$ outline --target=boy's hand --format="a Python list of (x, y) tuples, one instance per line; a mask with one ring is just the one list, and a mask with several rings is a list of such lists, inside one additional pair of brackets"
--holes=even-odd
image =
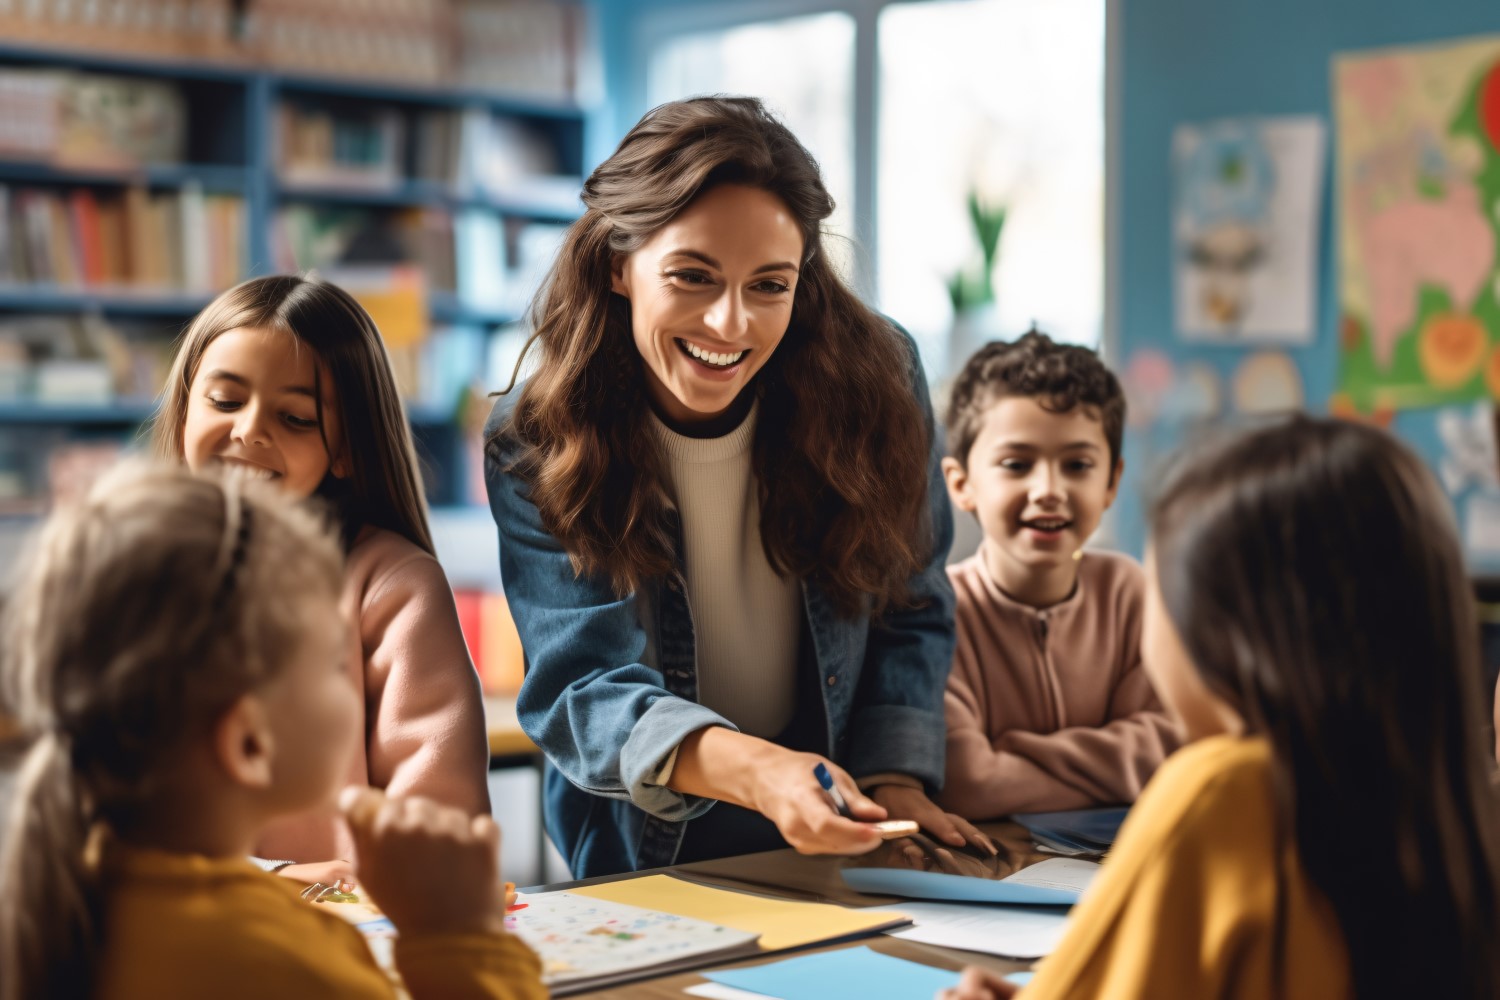
[(339, 799), (357, 849), (362, 886), (403, 934), (502, 932), (504, 915), (504, 890), (498, 876), (500, 830), (489, 815), (470, 817), (458, 810), (418, 797), (391, 798), (374, 788), (350, 786)]
[(924, 829), (943, 842), (956, 847), (962, 847), (971, 844), (993, 856), (998, 854), (999, 850), (992, 840), (959, 815), (945, 812), (928, 798), (924, 791), (902, 785), (879, 785), (872, 790), (872, 799), (886, 809), (890, 818), (914, 820)]
[(944, 989), (937, 994), (936, 1000), (1006, 1000), (1017, 995), (1020, 987), (1005, 980), (997, 974), (976, 966), (969, 966), (964, 969), (960, 982), (956, 987)]

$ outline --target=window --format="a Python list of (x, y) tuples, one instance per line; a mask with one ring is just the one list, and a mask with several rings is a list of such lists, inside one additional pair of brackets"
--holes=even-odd
[[(857, 250), (837, 239), (831, 247), (852, 282), (854, 261), (876, 306), (906, 326), (918, 340), (932, 382), (951, 376), (969, 345), (956, 342), (948, 278), (979, 254), (967, 212), (970, 191), (1008, 208), (994, 279), (995, 305), (970, 316), (982, 336), (1016, 336), (1034, 322), (1056, 338), (1095, 346), (1101, 342), (1104, 309), (1105, 59), (1106, 0), (831, 0), (822, 12), (787, 16), (799, 5), (767, 1), (698, 7), (661, 6), (640, 40), (647, 106), (700, 93), (750, 94), (764, 99), (817, 157), (839, 209), (828, 228), (839, 236), (866, 240)], [(876, 94), (856, 93), (856, 79), (876, 81)], [(620, 124), (627, 129), (645, 106)], [(856, 178), (873, 190), (855, 190)]]
[(850, 15), (834, 12), (748, 24), (670, 37), (653, 52), (648, 66), (647, 95), (650, 106), (686, 97), (716, 94), (759, 96), (809, 149), (822, 169), (824, 181), (838, 207), (824, 228), (837, 237), (828, 244), (828, 254), (848, 272), (854, 183), (853, 100), (855, 24)]
[(996, 306), (981, 319), (989, 336), (1017, 336), (1034, 321), (1054, 338), (1096, 346), (1101, 336), (1103, 293), (1104, 94), (1104, 2), (1098, 0), (934, 0), (889, 4), (879, 18), (878, 203), (878, 285), (881, 307), (918, 336), (932, 378), (954, 373), (964, 357), (946, 357), (953, 312), (946, 279), (979, 255), (966, 206), (969, 192), (1008, 208), (994, 278)]

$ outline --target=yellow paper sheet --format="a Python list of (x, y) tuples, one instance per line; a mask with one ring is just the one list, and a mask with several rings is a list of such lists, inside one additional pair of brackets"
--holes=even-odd
[(738, 930), (760, 933), (760, 947), (771, 951), (840, 938), (908, 920), (903, 913), (885, 910), (851, 909), (829, 904), (777, 900), (738, 892), (707, 887), (663, 875), (656, 875), (567, 890), (571, 893), (694, 918)]

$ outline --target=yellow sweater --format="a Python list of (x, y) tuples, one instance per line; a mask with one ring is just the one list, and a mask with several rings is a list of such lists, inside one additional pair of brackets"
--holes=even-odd
[[(1339, 1000), (1354, 996), (1347, 953), (1333, 909), (1303, 873), (1292, 842), (1278, 850), (1269, 745), (1263, 740), (1219, 736), (1186, 747), (1166, 761), (1140, 797), (1098, 879), (1075, 910), (1065, 937), (1021, 995), (1026, 1000), (1105, 998), (1109, 1000), (1187, 1000), (1285, 997), (1289, 1000)], [(1273, 983), (1273, 956), (1278, 938), (1284, 947), (1285, 992)], [(1285, 909), (1280, 928), (1276, 916), (1278, 891)], [(1279, 890), (1276, 875), (1278, 865), (1286, 876)]]
[[(396, 997), (393, 982), (376, 963), (360, 931), (322, 905), (302, 902), (293, 883), (263, 872), (246, 861), (114, 847), (107, 862), (102, 951), (95, 980), (96, 998), (159, 998), (212, 996), (219, 1000), (233, 998)], [(401, 935), (395, 943), (395, 962), (412, 997), (526, 999), (545, 997), (538, 958), (519, 940), (509, 935)]]

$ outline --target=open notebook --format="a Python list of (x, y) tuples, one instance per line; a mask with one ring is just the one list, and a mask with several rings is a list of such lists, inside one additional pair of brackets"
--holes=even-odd
[[(911, 923), (904, 913), (781, 900), (699, 885), (663, 875), (652, 875), (560, 891), (522, 895), (521, 905), (506, 917), (507, 929), (522, 938), (541, 957), (544, 982), (555, 997), (815, 943), (875, 933)], [(378, 961), (392, 971), (394, 926), (369, 904), (319, 904), (333, 907), (365, 934)]]
[(543, 980), (555, 997), (650, 975), (655, 976), (756, 954), (760, 935), (675, 914), (563, 892), (525, 895), (526, 908), (507, 917), (508, 930), (525, 940), (542, 958)]

